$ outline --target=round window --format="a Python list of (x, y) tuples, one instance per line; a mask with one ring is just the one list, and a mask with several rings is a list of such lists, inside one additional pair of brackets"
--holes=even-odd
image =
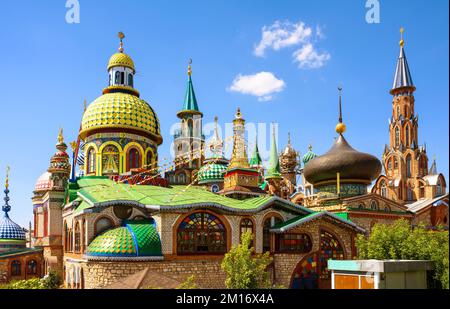
[(220, 189), (218, 185), (217, 184), (213, 184), (211, 187), (211, 192), (215, 193), (219, 192)]
[(131, 215), (133, 210), (131, 206), (114, 206), (113, 211), (116, 217), (123, 220), (130, 218)]

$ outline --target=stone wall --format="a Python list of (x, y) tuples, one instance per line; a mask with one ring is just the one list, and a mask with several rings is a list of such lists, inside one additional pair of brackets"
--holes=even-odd
[[(185, 260), (181, 261), (164, 261), (158, 262), (154, 261), (148, 262), (93, 262), (93, 261), (82, 263), (84, 278), (84, 287), (88, 289), (101, 288), (111, 284), (142, 270), (149, 267), (151, 271), (155, 271), (174, 279), (183, 282), (191, 275), (195, 275), (196, 283), (203, 288), (225, 288), (225, 280), (226, 276), (220, 267), (221, 260)], [(66, 267), (70, 267), (70, 262), (66, 262)]]

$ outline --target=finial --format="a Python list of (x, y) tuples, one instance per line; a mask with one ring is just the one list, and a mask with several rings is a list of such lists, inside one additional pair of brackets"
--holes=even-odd
[(58, 143), (60, 144), (64, 143), (63, 130), (63, 128), (60, 128), (59, 130), (58, 139)]
[(83, 104), (84, 111), (86, 111), (87, 107), (87, 101), (88, 100), (84, 99)]
[(188, 62), (188, 76), (191, 76), (192, 74), (192, 66), (191, 66), (193, 61), (192, 61), (191, 57)]
[(9, 187), (9, 180), (10, 166), (7, 166), (6, 169), (6, 173), (5, 188), (8, 189)]
[(78, 143), (75, 141), (71, 142), (70, 141), (70, 145), (71, 147), (73, 152), (75, 153), (78, 147)]
[(399, 43), (399, 44), (402, 48), (404, 45), (404, 38), (403, 40), (404, 29), (402, 26), (400, 29), (401, 39)]
[(123, 40), (125, 37), (124, 33), (123, 32), (119, 32), (118, 34), (119, 40), (120, 38), (120, 43), (119, 52), (122, 53), (123, 53)]
[(338, 134), (342, 134), (346, 131), (346, 127), (344, 123), (343, 124), (342, 111), (342, 104), (341, 100), (342, 96), (342, 86), (340, 86), (338, 87), (339, 95), (339, 122), (336, 127), (336, 131)]
[(308, 147), (308, 150), (311, 151), (312, 151), (312, 147), (311, 143)]
[(236, 114), (236, 118), (241, 118), (242, 116), (241, 112), (239, 107), (238, 106)]
[(292, 144), (291, 143), (291, 135), (289, 131), (288, 133), (288, 145)]

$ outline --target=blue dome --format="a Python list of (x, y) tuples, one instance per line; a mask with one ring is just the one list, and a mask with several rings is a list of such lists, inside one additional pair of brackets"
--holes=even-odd
[(7, 214), (6, 212), (3, 217), (3, 218), (0, 219), (0, 240), (24, 240), (25, 242), (26, 238), (25, 231), (17, 224), (11, 220)]

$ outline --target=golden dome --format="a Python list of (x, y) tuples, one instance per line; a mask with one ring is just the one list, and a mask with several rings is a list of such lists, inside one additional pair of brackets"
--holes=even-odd
[(112, 55), (109, 61), (107, 69), (108, 70), (113, 67), (118, 66), (122, 66), (127, 67), (135, 71), (135, 66), (133, 61), (130, 56), (122, 52), (120, 52)]
[(82, 126), (80, 135), (83, 139), (93, 131), (100, 129), (127, 129), (141, 131), (157, 142), (158, 145), (162, 143), (162, 138), (160, 134), (160, 128), (159, 121), (156, 114), (147, 102), (133, 95), (121, 92), (105, 93), (90, 104), (84, 113), (82, 120)]

